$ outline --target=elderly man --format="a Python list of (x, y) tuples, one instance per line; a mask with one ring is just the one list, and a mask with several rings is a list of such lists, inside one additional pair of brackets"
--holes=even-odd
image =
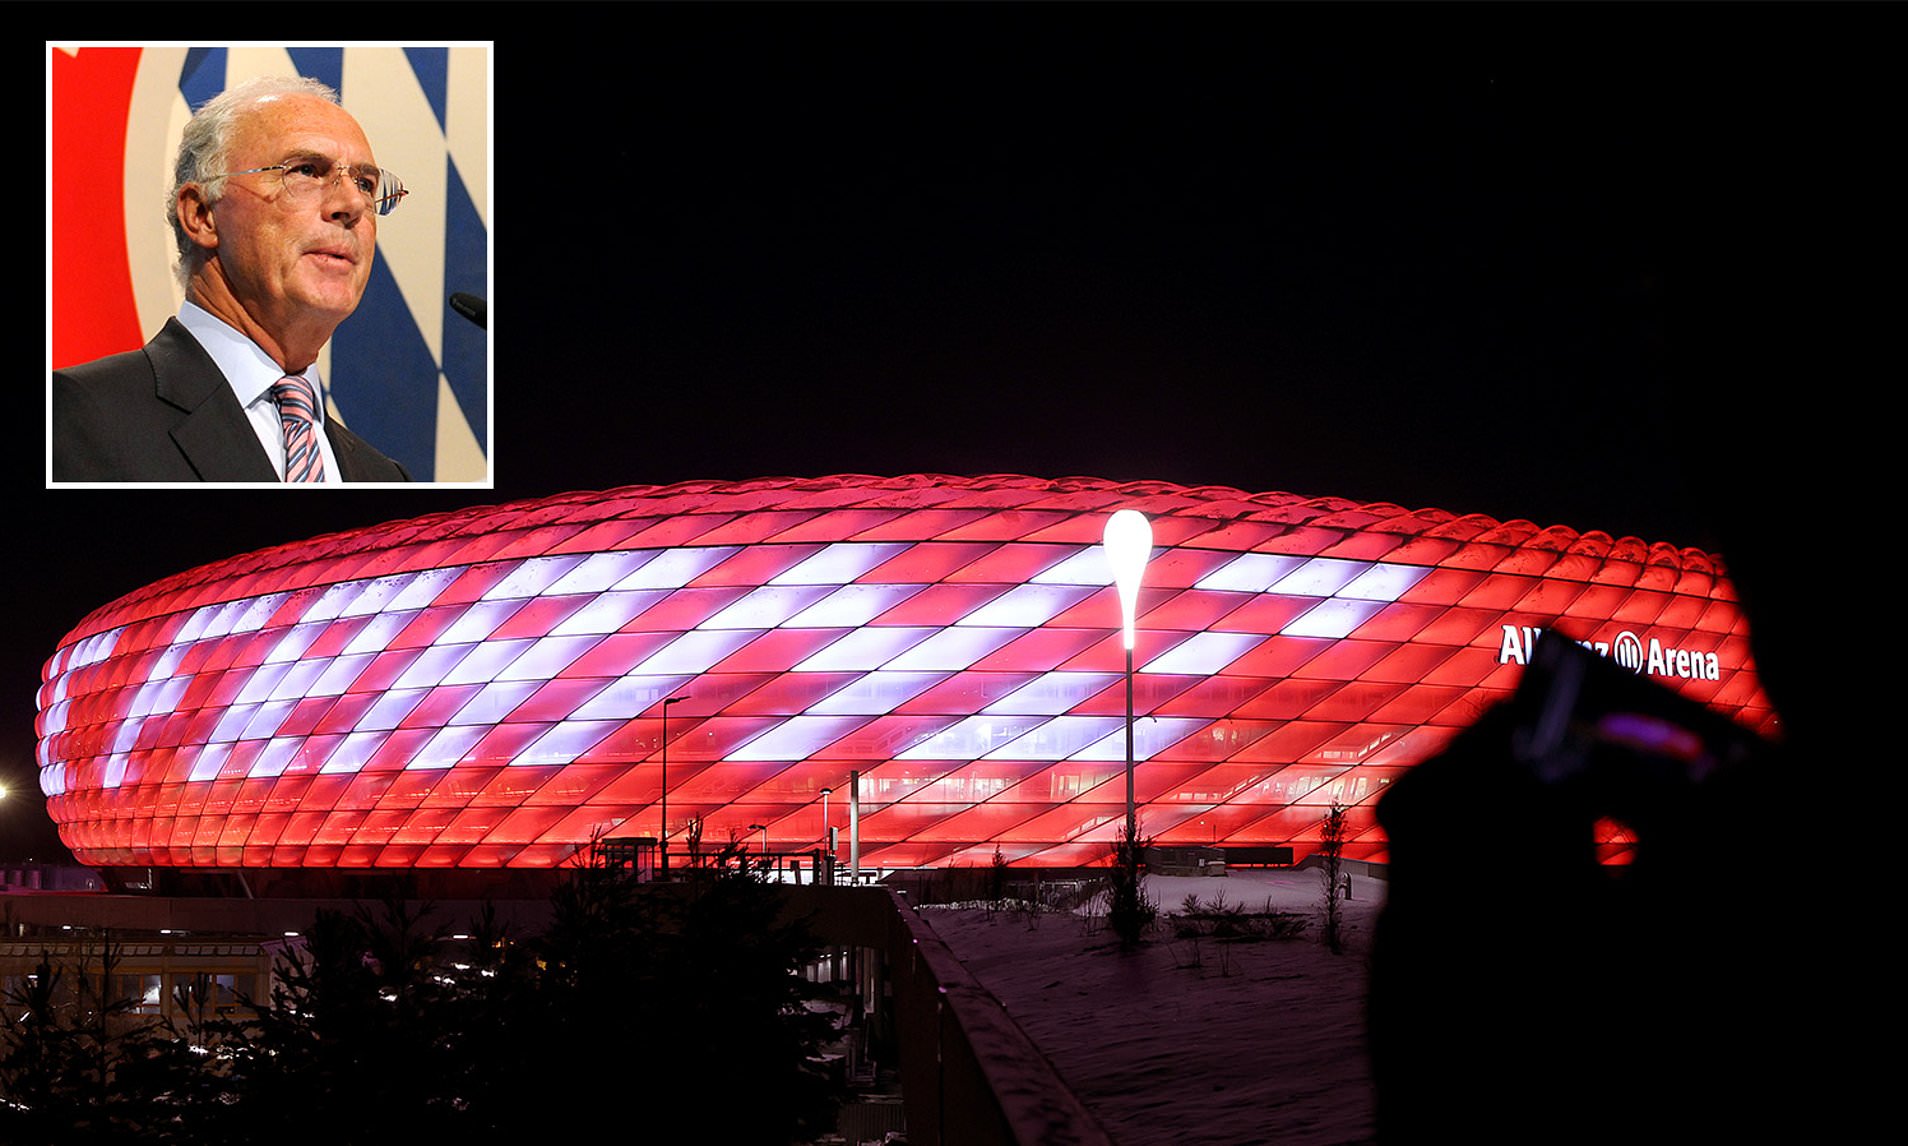
[(187, 302), (144, 348), (53, 373), (53, 475), (56, 481), (155, 481), (314, 482), (410, 480), (404, 468), (325, 415), (315, 363), (321, 349), (363, 296), (372, 264), (378, 217), (394, 209), (405, 193), (399, 180), (378, 167), (363, 132), (326, 85), (303, 78), (257, 80), (234, 87), (205, 104), (188, 124), (182, 140), (168, 215), (174, 230)]

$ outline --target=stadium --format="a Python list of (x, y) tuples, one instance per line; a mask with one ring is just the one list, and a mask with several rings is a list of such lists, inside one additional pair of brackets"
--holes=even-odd
[[(40, 781), (63, 839), (80, 862), (107, 869), (550, 869), (573, 862), (601, 838), (662, 837), (676, 858), (734, 841), (776, 852), (823, 848), (831, 830), (867, 869), (1013, 864), (1072, 868), (1106, 861), (1125, 815), (1126, 681), (1119, 603), (1100, 537), (1114, 510), (1137, 509), (1151, 521), (1154, 545), (1139, 590), (1133, 684), (1136, 793), (1143, 834), (1162, 845), (1311, 852), (1332, 803), (1351, 809), (1347, 857), (1382, 861), (1386, 845), (1370, 811), (1389, 784), (1513, 691), (1537, 632), (1554, 629), (1758, 732), (1773, 729), (1733, 591), (1717, 557), (1664, 543), (1381, 503), (1089, 478), (845, 476), (627, 487), (448, 512), (286, 544), (185, 571), (98, 608), (69, 632), (44, 668), (38, 719)], [(1614, 827), (1599, 848), (1619, 860), (1628, 842)]]

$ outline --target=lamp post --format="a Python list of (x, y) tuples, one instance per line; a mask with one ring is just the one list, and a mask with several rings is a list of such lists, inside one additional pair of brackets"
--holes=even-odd
[(762, 845), (763, 861), (766, 866), (769, 847), (768, 832), (766, 825), (760, 824), (749, 824), (748, 829), (752, 831), (760, 831), (762, 834)]
[(1129, 846), (1137, 847), (1134, 748), (1134, 656), (1137, 597), (1143, 573), (1152, 549), (1152, 531), (1148, 519), (1138, 511), (1126, 509), (1113, 513), (1105, 526), (1103, 544), (1121, 603), (1126, 683), (1126, 827)]
[(665, 699), (662, 703), (661, 784), (661, 801), (660, 805), (661, 819), (659, 837), (660, 866), (665, 880), (668, 872), (667, 847), (668, 830), (667, 825), (667, 760), (668, 740), (667, 731), (668, 711), (671, 706), (689, 698), (687, 693)]
[(830, 821), (829, 810), (829, 798), (832, 792), (832, 787), (822, 787), (820, 791), (823, 804), (823, 830), (821, 835), (822, 845), (824, 849), (832, 853), (829, 836)]

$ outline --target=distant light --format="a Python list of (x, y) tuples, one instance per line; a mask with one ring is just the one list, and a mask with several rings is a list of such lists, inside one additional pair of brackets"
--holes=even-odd
[(1136, 510), (1124, 509), (1116, 512), (1108, 519), (1104, 533), (1103, 544), (1121, 602), (1124, 648), (1131, 650), (1135, 644), (1135, 620), (1139, 585), (1153, 545), (1152, 529), (1147, 518)]

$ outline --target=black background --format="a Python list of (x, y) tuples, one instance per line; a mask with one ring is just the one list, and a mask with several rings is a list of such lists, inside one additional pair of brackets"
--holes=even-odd
[(1900, 201), (1889, 193), (1902, 93), (1869, 7), (1047, 5), (622, 7), (613, 23), (588, 6), (539, 5), (539, 38), (495, 44), (493, 491), (52, 490), (24, 482), (0, 692), (0, 857), (56, 847), (37, 794), (30, 732), (39, 667), (84, 613), (156, 578), (246, 550), (382, 520), (559, 492), (691, 479), (922, 471), (1152, 479), (1394, 502), (1730, 551), (1746, 531), (1793, 536), (1859, 496), (1861, 477), (1836, 471), (1866, 390), (1901, 377), (1890, 345)]

